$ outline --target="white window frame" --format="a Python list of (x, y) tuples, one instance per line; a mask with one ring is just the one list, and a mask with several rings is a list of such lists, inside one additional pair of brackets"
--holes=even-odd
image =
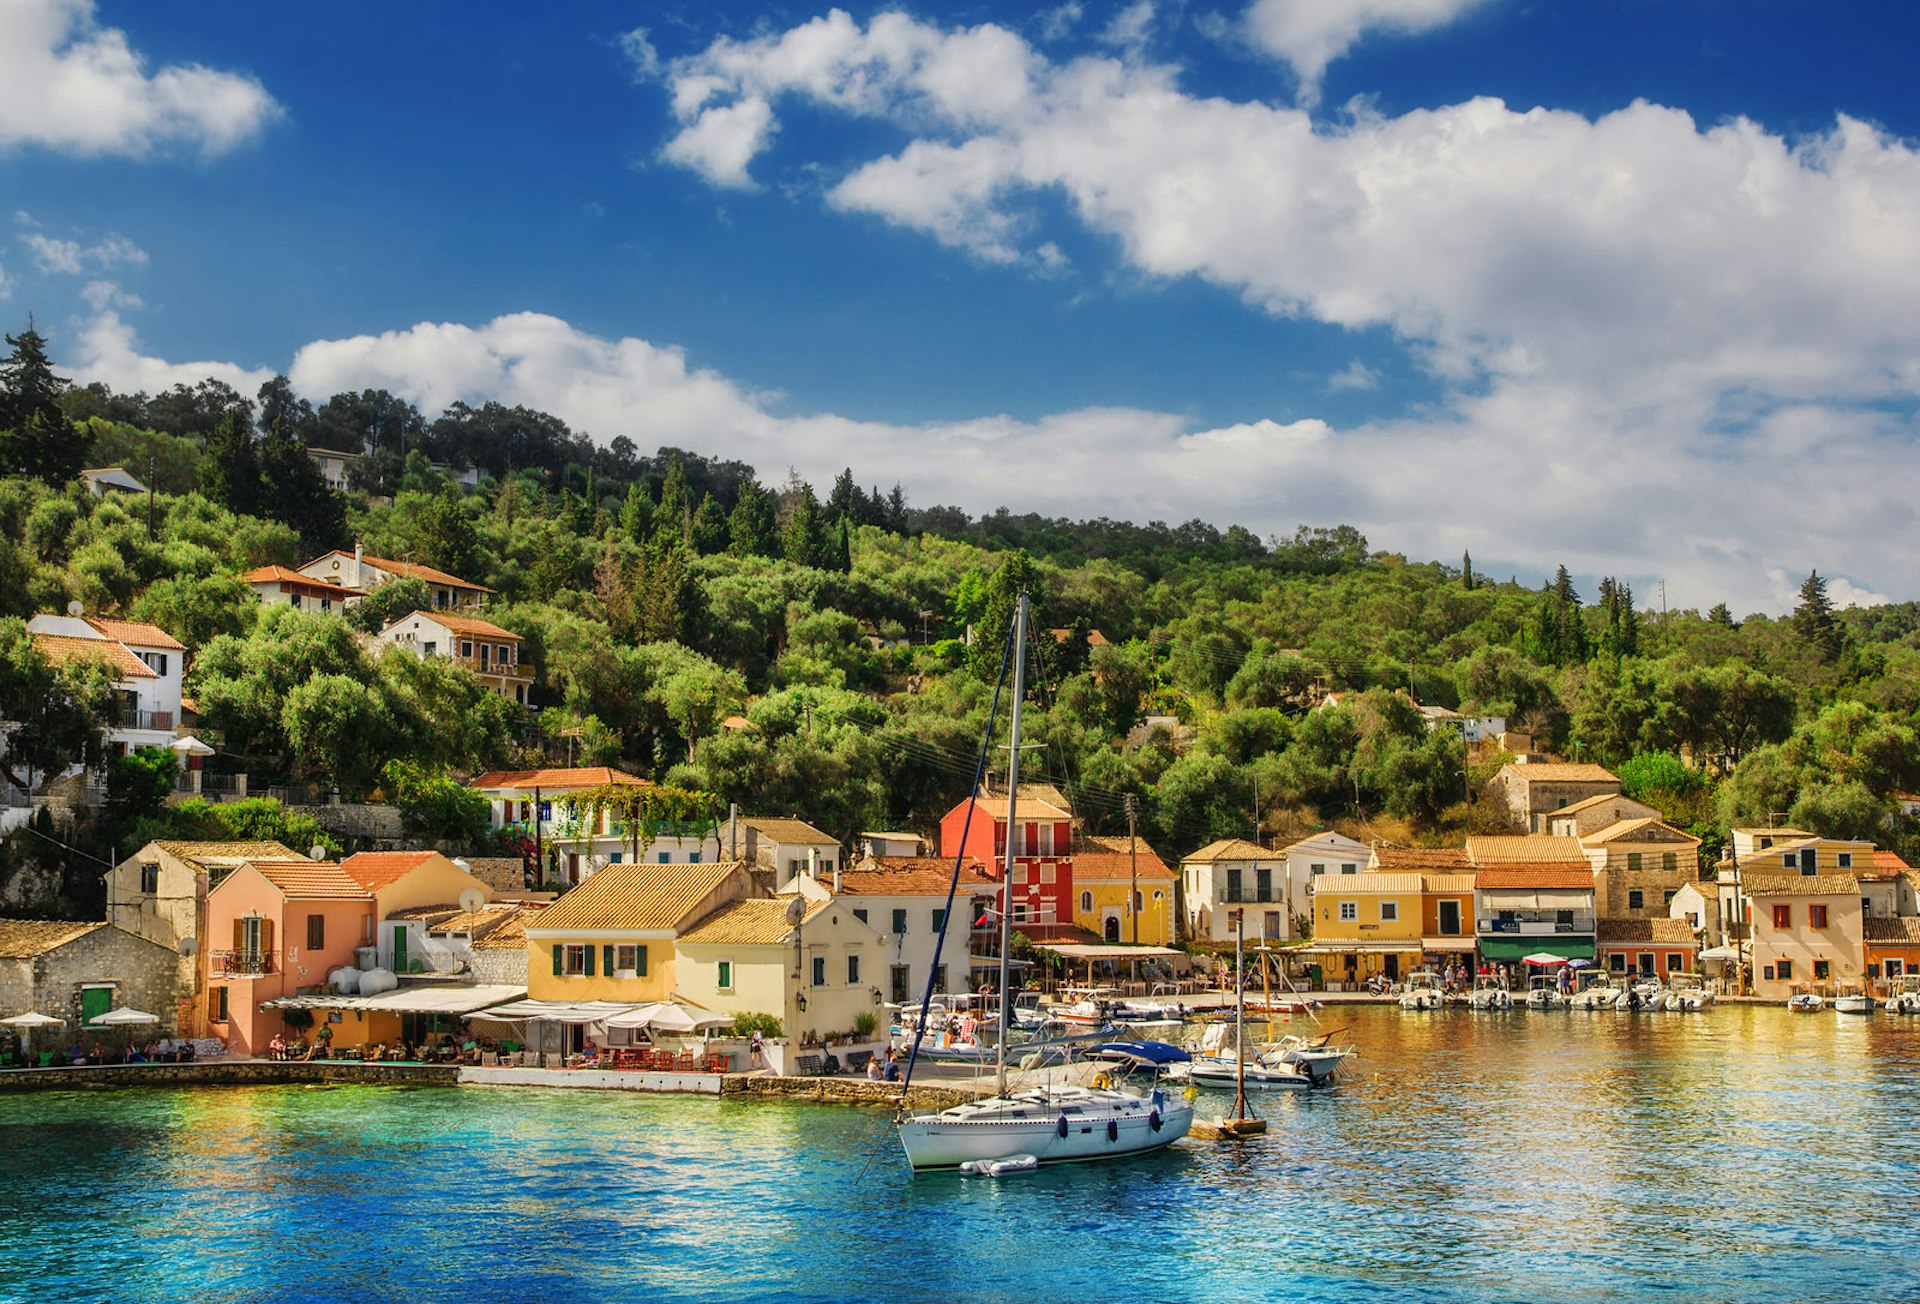
[(1358, 916), (1358, 901), (1339, 901), (1338, 906), (1338, 917), (1341, 922), (1357, 922)]

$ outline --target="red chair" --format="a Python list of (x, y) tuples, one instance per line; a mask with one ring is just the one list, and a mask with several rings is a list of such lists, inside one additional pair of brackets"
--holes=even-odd
[(707, 1071), (716, 1074), (723, 1074), (727, 1072), (729, 1067), (729, 1056), (719, 1053), (715, 1053), (708, 1056), (707, 1061)]
[(685, 1073), (690, 1073), (698, 1071), (699, 1065), (694, 1053), (691, 1049), (685, 1049), (680, 1052), (677, 1065), (677, 1071)]

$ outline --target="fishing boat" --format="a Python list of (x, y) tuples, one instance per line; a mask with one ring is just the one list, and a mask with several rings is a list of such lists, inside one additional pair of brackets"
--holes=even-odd
[(1704, 1011), (1713, 1005), (1715, 996), (1698, 974), (1669, 973), (1669, 988), (1662, 1007), (1668, 1011), (1683, 1012)]
[(1893, 978), (1891, 987), (1883, 1007), (1890, 1013), (1907, 1014), (1920, 1014), (1920, 975), (1901, 975)]
[(1833, 1001), (1833, 1007), (1836, 1013), (1847, 1014), (1869, 1014), (1873, 1011), (1875, 1003), (1869, 994), (1863, 988), (1856, 986), (1846, 986), (1838, 989)]
[(1489, 977), (1481, 977), (1476, 980), (1474, 988), (1467, 998), (1469, 1008), (1485, 1010), (1506, 1010), (1512, 1007), (1512, 997), (1507, 988), (1496, 979)]
[(1405, 988), (1399, 999), (1402, 1010), (1418, 1011), (1437, 1010), (1444, 1004), (1445, 987), (1440, 975), (1429, 970), (1422, 970), (1409, 975)]
[[(1000, 1003), (995, 1049), (995, 1096), (933, 1113), (906, 1114), (903, 1102), (896, 1128), (909, 1165), (916, 1171), (959, 1168), (963, 1164), (1031, 1158), (1038, 1165), (1106, 1159), (1162, 1148), (1187, 1135), (1193, 1124), (1193, 1106), (1157, 1085), (1144, 1095), (1123, 1088), (1051, 1084), (1010, 1092), (1007, 1058), (1011, 1040), (1012, 1002)], [(999, 992), (1009, 991), (1016, 845), (1021, 727), (1029, 621), (1027, 595), (1017, 596), (1009, 652), (1012, 667), (1006, 837), (1000, 889)], [(974, 792), (978, 792), (992, 735), (993, 711), (976, 769)], [(904, 1102), (918, 1048), (916, 1039), (901, 1086)], [(933, 999), (931, 977), (922, 1002), (923, 1012)], [(939, 973), (938, 943), (931, 972)], [(955, 884), (961, 861), (955, 857)]]
[(1623, 990), (1615, 986), (1607, 973), (1599, 970), (1588, 970), (1580, 975), (1580, 988), (1568, 999), (1572, 1008), (1584, 1010), (1614, 1010)]

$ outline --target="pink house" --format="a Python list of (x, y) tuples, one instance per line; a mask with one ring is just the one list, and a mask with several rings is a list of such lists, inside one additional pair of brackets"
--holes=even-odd
[(324, 983), (329, 970), (355, 964), (355, 949), (374, 943), (374, 892), (334, 863), (298, 859), (248, 861), (230, 874), (207, 895), (207, 944), (202, 950), (206, 1014), (213, 1035), (223, 1037), (234, 1055), (260, 1055), (275, 1033), (286, 1031), (280, 1014), (260, 1009), (260, 1003)]

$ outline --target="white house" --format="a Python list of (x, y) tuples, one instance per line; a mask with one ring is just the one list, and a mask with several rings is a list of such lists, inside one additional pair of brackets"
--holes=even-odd
[(431, 591), (433, 608), (477, 608), (492, 590), (425, 565), (368, 555), (357, 545), (352, 553), (336, 550), (322, 555), (298, 568), (301, 574), (311, 579), (368, 592), (399, 578), (417, 578), (426, 583)]
[(842, 847), (835, 837), (796, 817), (778, 818), (751, 816), (738, 819), (738, 832), (741, 857), (755, 866), (772, 871), (774, 889), (784, 888), (802, 873), (821, 879), (843, 865)]
[(864, 857), (916, 857), (924, 855), (927, 847), (926, 839), (916, 834), (900, 831), (869, 831), (860, 833), (858, 838), (859, 856)]
[(180, 717), (185, 647), (159, 627), (139, 622), (42, 614), (31, 618), (27, 627), (37, 649), (58, 665), (90, 659), (105, 663), (114, 674), (117, 710), (108, 734), (109, 745), (127, 753), (144, 747), (167, 747), (173, 742)]
[[(858, 867), (818, 879), (848, 907), (854, 917), (874, 930), (883, 943), (882, 971), (874, 976), (891, 1001), (902, 1004), (919, 999), (933, 973), (935, 992), (967, 992), (972, 962), (971, 945), (975, 933), (998, 935), (992, 918), (977, 931), (973, 925), (995, 909), (1000, 885), (977, 861), (964, 864), (950, 915), (946, 903), (953, 870), (950, 860), (904, 857), (864, 859)], [(934, 956), (936, 942), (940, 951), (937, 971)]]
[(1462, 730), (1467, 743), (1476, 743), (1499, 737), (1506, 730), (1506, 717), (1485, 715), (1466, 715), (1440, 706), (1420, 706), (1419, 710), (1424, 719), (1429, 733), (1442, 727)]
[(574, 795), (612, 784), (649, 787), (650, 781), (607, 766), (486, 772), (466, 785), (488, 799), (491, 827), (517, 834), (529, 844), (529, 853), (538, 856), (542, 880), (576, 885), (604, 865), (639, 861), (658, 864), (709, 864), (730, 859), (726, 823), (707, 819), (680, 823), (644, 821), (634, 827), (608, 810), (591, 812), (568, 800)]
[(79, 479), (86, 484), (89, 491), (94, 497), (102, 497), (110, 490), (139, 494), (148, 492), (147, 486), (120, 466), (84, 469), (79, 473)]
[(1227, 945), (1234, 939), (1229, 907), (1240, 906), (1248, 909), (1247, 934), (1274, 940), (1290, 940), (1300, 935), (1296, 920), (1309, 914), (1309, 886), (1315, 874), (1356, 874), (1366, 867), (1370, 849), (1364, 844), (1328, 831), (1275, 851), (1241, 839), (1220, 840), (1182, 859), (1180, 871), (1188, 936), (1196, 941)]
[(535, 677), (533, 664), (520, 659), (521, 636), (485, 620), (446, 610), (432, 611), (417, 610), (389, 624), (378, 636), (379, 640), (406, 647), (423, 658), (437, 657), (454, 660), (474, 673), (489, 690), (526, 706)]
[(340, 611), (366, 595), (361, 590), (314, 579), (283, 566), (267, 565), (244, 573), (240, 578), (263, 605), (285, 605), (301, 610), (328, 612)]
[(360, 453), (309, 446), (307, 451), (319, 470), (323, 481), (334, 491), (345, 491), (348, 487), (348, 470), (362, 458)]

